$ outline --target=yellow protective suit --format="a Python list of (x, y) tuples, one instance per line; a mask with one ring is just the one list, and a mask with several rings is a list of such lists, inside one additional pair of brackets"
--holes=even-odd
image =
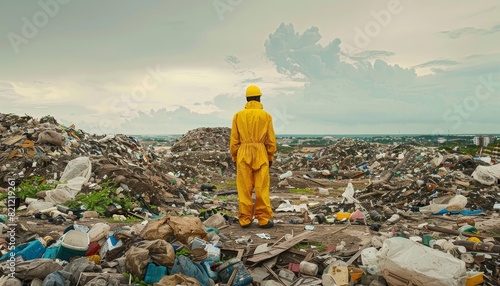
[[(232, 125), (230, 143), (230, 151), (232, 156), (232, 160), (236, 162), (237, 170), (236, 180), (239, 199), (239, 223), (243, 226), (249, 225), (252, 221), (254, 216), (258, 219), (260, 226), (266, 225), (273, 217), (273, 213), (270, 201), (270, 186), (269, 161), (272, 161), (276, 150), (276, 140), (271, 116), (267, 112), (263, 110), (263, 105), (257, 101), (251, 101), (246, 103), (245, 108), (234, 115)], [(256, 198), (254, 207), (252, 201), (252, 190), (254, 190)]]

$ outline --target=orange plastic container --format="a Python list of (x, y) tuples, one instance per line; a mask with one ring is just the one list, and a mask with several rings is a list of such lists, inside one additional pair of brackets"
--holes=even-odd
[(472, 273), (468, 273), (468, 276), (466, 280), (466, 286), (473, 286), (481, 284), (484, 282), (483, 276), (483, 272), (476, 272)]
[(364, 274), (364, 272), (362, 269), (354, 267), (348, 267), (349, 273), (350, 276), (354, 283), (358, 283), (361, 279)]
[(343, 212), (338, 212), (336, 215), (336, 219), (339, 220), (345, 219), (343, 218), (349, 219), (351, 215), (351, 213)]

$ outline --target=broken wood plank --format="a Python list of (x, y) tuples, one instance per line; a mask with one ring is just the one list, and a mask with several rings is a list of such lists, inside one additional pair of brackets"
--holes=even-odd
[(285, 251), (294, 246), (298, 243), (305, 239), (309, 236), (313, 234), (313, 231), (304, 231), (304, 232), (292, 238), (291, 240), (287, 241), (275, 246), (270, 250), (266, 252), (260, 253), (258, 254), (248, 258), (247, 261), (252, 263), (256, 263), (265, 260), (269, 259)]
[(271, 267), (270, 267), (266, 264), (264, 264), (264, 266), (267, 270), (274, 278), (278, 280), (278, 282), (285, 286), (289, 286), (282, 280), (281, 281), (281, 277), (272, 270)]
[(371, 241), (367, 243), (360, 248), (357, 253), (352, 256), (346, 263), (347, 265), (351, 265), (361, 254), (362, 251), (367, 248), (371, 246)]

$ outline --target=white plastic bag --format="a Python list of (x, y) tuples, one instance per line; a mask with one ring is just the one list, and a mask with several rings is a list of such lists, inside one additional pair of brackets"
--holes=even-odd
[(497, 165), (489, 166), (478, 166), (472, 174), (472, 177), (477, 181), (484, 185), (492, 185), (496, 183), (499, 178), (500, 180), (500, 164), (495, 164)]
[(420, 212), (425, 213), (436, 213), (444, 209), (451, 211), (460, 211), (464, 209), (467, 203), (467, 198), (462, 195), (457, 195), (453, 197), (446, 196), (448, 197), (443, 197), (437, 198), (432, 201), (429, 206), (420, 207)]
[(399, 237), (394, 237), (384, 241), (382, 248), (377, 252), (378, 264), (379, 268), (382, 272), (384, 277), (390, 285), (397, 286), (419, 285), (420, 286), (440, 286), (444, 285), (455, 286), (460, 286), (465, 285), (467, 276), (465, 262), (449, 254), (431, 248), (415, 242), (411, 240)]
[(345, 202), (350, 203), (351, 203), (355, 202), (354, 197), (354, 195), (355, 191), (352, 183), (350, 182), (349, 182), (343, 194), (342, 195), (347, 201)]
[(73, 200), (78, 193), (81, 189), (83, 184), (89, 180), (91, 173), (91, 163), (90, 158), (86, 157), (79, 157), (69, 162), (66, 167), (60, 180), (62, 182), (67, 182), (58, 185), (55, 189), (46, 192), (45, 201), (49, 202), (58, 203), (63, 203), (69, 200)]

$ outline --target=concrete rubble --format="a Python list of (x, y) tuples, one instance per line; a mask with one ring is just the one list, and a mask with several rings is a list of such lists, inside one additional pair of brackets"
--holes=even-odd
[[(96, 135), (59, 123), (52, 117), (35, 118), (0, 113), (0, 192), (3, 196), (0, 270), (0, 285), (356, 285), (500, 285), (500, 193), (497, 161), (488, 162), (464, 153), (406, 143), (389, 145), (343, 138), (332, 145), (305, 152), (298, 150), (278, 154), (271, 170), (272, 202), (275, 213), (275, 228), (263, 230), (254, 225), (243, 231), (236, 220), (238, 207), (234, 167), (228, 152), (230, 128), (197, 128), (180, 137), (170, 149), (156, 149), (133, 137), (124, 135)], [(64, 199), (53, 198), (65, 191)]]

